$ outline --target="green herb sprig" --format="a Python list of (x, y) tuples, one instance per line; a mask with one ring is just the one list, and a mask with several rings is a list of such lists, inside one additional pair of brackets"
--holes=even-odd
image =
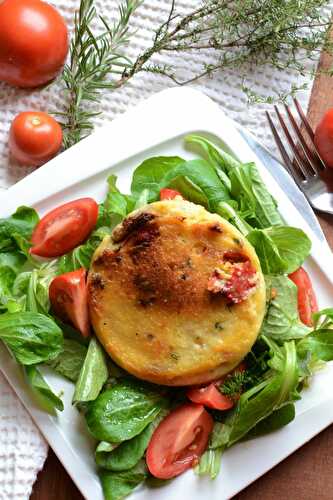
[[(314, 59), (322, 49), (333, 53), (333, 44), (327, 33), (333, 24), (329, 15), (322, 12), (328, 0), (204, 0), (201, 6), (182, 16), (177, 13), (177, 0), (172, 0), (167, 18), (157, 27), (151, 45), (133, 61), (124, 56), (124, 48), (130, 41), (133, 33), (129, 28), (131, 18), (142, 0), (122, 0), (117, 21), (110, 25), (105, 18), (97, 14), (92, 0), (81, 0), (79, 12), (75, 16), (74, 34), (70, 49), (70, 62), (65, 66), (62, 78), (69, 96), (65, 111), (61, 112), (65, 148), (75, 144), (93, 130), (93, 118), (99, 114), (99, 94), (102, 89), (118, 89), (139, 73), (146, 72), (162, 74), (181, 86), (228, 68), (237, 68), (243, 76), (242, 88), (250, 102), (271, 102), (275, 99), (285, 99), (305, 86), (293, 86), (285, 93), (275, 96), (259, 96), (250, 86), (246, 76), (263, 65), (282, 70), (291, 69), (300, 74), (308, 74), (307, 62)], [(215, 63), (203, 62), (202, 69), (188, 78), (180, 76), (171, 65), (154, 63), (154, 56), (163, 53), (190, 53), (202, 53), (203, 61), (213, 54)], [(93, 34), (92, 26), (98, 18), (105, 31), (98, 35)]]
[[(70, 47), (70, 61), (65, 65), (62, 77), (68, 96), (66, 107), (65, 111), (55, 113), (62, 118), (61, 124), (64, 131), (64, 144), (65, 149), (78, 142), (92, 131), (93, 127), (92, 120), (98, 113), (99, 94), (101, 90), (113, 88), (114, 84), (106, 79), (110, 74), (117, 75), (122, 75), (125, 69), (130, 63), (121, 50), (129, 43), (131, 35), (129, 24), (130, 18), (140, 4), (142, 0), (125, 0), (118, 6), (118, 20), (111, 25), (107, 22), (106, 18), (98, 15), (92, 0), (81, 0), (79, 11), (75, 14), (74, 25), (74, 32)], [(100, 21), (102, 30), (100, 34), (93, 34), (92, 26), (96, 19)]]

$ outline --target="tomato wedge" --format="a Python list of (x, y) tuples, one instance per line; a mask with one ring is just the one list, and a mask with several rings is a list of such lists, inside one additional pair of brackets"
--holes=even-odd
[(147, 466), (151, 474), (156, 477), (162, 479), (169, 479), (178, 475), (191, 467), (196, 465), (200, 457), (207, 447), (210, 434), (213, 428), (214, 423), (211, 416), (202, 405), (189, 403), (181, 406), (172, 411), (159, 425), (154, 432), (148, 447), (146, 457)]
[(233, 401), (229, 398), (221, 393), (214, 382), (204, 387), (198, 388), (192, 388), (188, 390), (186, 394), (188, 399), (194, 403), (201, 404), (209, 408), (219, 410), (227, 410), (233, 407), (234, 405)]
[(98, 204), (91, 198), (82, 198), (57, 207), (42, 218), (36, 227), (32, 235), (32, 240), (33, 245), (30, 251), (33, 254), (44, 257), (58, 257), (70, 251), (85, 240), (89, 235), (93, 229), (97, 221), (98, 213)]
[(314, 289), (313, 288), (311, 280), (308, 274), (304, 269), (301, 267), (289, 275), (289, 278), (294, 282), (298, 289), (298, 310), (300, 318), (303, 323), (308, 326), (313, 326), (312, 314), (318, 311), (318, 305)]
[(176, 198), (177, 197), (181, 197), (179, 198), (184, 199), (180, 192), (177, 191), (172, 189), (166, 188), (160, 190), (160, 200), (172, 200)]
[(88, 311), (88, 300), (86, 280), (86, 270), (82, 267), (81, 269), (63, 274), (53, 279), (49, 288), (49, 297), (54, 313), (66, 322), (71, 322), (80, 333), (85, 337), (89, 336), (90, 332), (89, 316)]

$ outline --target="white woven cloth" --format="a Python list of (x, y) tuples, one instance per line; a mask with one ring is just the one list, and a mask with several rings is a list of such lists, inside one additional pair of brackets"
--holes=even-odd
[[(21, 500), (29, 498), (32, 485), (46, 457), (47, 447), (43, 439), (11, 389), (0, 374), (0, 500)], [(29, 169), (19, 167), (9, 160), (7, 142), (8, 132), (11, 121), (18, 112), (31, 109), (47, 111), (62, 108), (64, 101), (63, 89), (60, 83), (56, 83), (41, 91), (28, 91), (16, 89), (0, 83), (0, 188), (7, 188), (29, 173)], [(264, 113), (267, 105), (256, 105), (249, 107), (246, 98), (241, 90), (243, 79), (242, 75), (233, 69), (216, 74), (214, 78), (203, 79), (194, 85), (219, 103), (228, 115), (246, 127), (264, 143), (269, 147), (274, 147)], [(96, 126), (101, 126), (141, 100), (171, 85), (170, 81), (159, 75), (143, 73), (136, 77), (124, 87), (114, 92), (105, 92), (101, 99), (102, 115), (96, 119)], [(133, 18), (133, 27), (137, 32), (128, 50), (128, 55), (133, 57), (150, 44), (154, 28), (162, 19), (166, 19), (171, 0), (146, 0)], [(267, 68), (258, 68), (248, 74), (246, 84), (262, 95), (268, 95), (284, 93), (294, 84), (298, 86), (305, 81), (292, 72), (280, 72)], [(171, 57), (173, 65), (185, 76), (202, 68), (202, 62), (213, 63), (212, 57), (200, 54), (187, 54), (185, 58), (177, 55)], [(58, 7), (70, 26), (73, 18), (73, 13), (80, 0), (53, 0), (53, 4)], [(96, 7), (106, 15), (112, 17), (117, 5), (117, 0), (96, 0)], [(198, 4), (201, 0), (177, 0), (177, 12), (184, 13)], [(304, 91), (299, 96), (302, 106), (306, 108), (309, 95), (309, 91)], [(157, 58), (156, 63), (170, 63), (170, 55)], [(69, 168), (81, 168), (78, 164)]]

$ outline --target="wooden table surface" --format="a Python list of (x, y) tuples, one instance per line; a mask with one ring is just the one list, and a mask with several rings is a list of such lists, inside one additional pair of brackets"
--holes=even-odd
[[(333, 500), (333, 426), (331, 426), (266, 474), (236, 496), (234, 500)], [(51, 449), (43, 469), (39, 474), (31, 496), (31, 500), (83, 500), (83, 498)], [(314, 128), (327, 108), (333, 107), (333, 79), (323, 74), (316, 78), (313, 87), (308, 112), (308, 117)], [(333, 216), (320, 216), (318, 218), (330, 245), (333, 251)], [(319, 65), (321, 69), (329, 69), (332, 64), (332, 57), (322, 53)]]

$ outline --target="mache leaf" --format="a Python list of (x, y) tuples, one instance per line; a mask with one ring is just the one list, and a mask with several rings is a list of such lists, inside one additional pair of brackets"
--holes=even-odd
[(50, 386), (49, 386), (36, 365), (32, 365), (28, 366), (25, 366), (25, 372), (28, 380), (33, 390), (45, 409), (50, 412), (53, 413), (55, 409), (63, 412), (64, 406), (62, 400), (53, 392)]

